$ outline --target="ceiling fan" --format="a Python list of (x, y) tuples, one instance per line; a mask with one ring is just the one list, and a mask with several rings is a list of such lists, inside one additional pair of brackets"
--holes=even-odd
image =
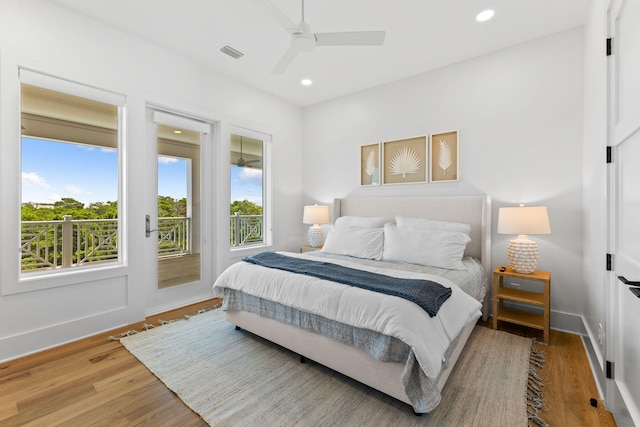
[(385, 35), (385, 31), (365, 31), (343, 32), (313, 33), (310, 27), (305, 21), (305, 1), (302, 0), (302, 18), (300, 23), (296, 25), (279, 9), (272, 4), (269, 0), (260, 0), (259, 3), (266, 7), (275, 20), (291, 35), (291, 41), (289, 49), (285, 52), (273, 69), (271, 74), (280, 74), (284, 72), (293, 61), (299, 53), (312, 51), (317, 46), (380, 46), (384, 43)]
[(243, 139), (244, 138), (240, 137), (240, 156), (237, 161), (236, 166), (241, 167), (251, 167), (250, 164), (253, 163), (261, 161), (259, 159), (249, 160), (245, 160), (243, 157)]

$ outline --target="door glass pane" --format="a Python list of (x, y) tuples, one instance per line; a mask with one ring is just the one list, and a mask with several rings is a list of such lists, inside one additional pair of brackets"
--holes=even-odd
[(232, 134), (231, 139), (231, 164), (230, 168), (231, 194), (230, 213), (231, 247), (263, 244), (265, 239), (263, 228), (264, 219), (263, 210), (263, 148), (263, 140)]
[(200, 213), (200, 133), (159, 124), (157, 128), (158, 140), (158, 187), (157, 191), (158, 209), (157, 215), (158, 233), (158, 289), (199, 281), (201, 276), (200, 269), (200, 244), (201, 240)]
[(21, 170), (22, 174), (21, 213), (21, 273), (28, 274), (43, 271), (62, 271), (68, 268), (95, 265), (119, 261), (118, 240), (118, 106), (21, 83)]

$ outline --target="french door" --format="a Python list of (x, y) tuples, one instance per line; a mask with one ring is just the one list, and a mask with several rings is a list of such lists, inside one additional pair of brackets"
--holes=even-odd
[(636, 328), (640, 321), (640, 232), (640, 34), (640, 0), (615, 0), (610, 3), (609, 16), (609, 29), (613, 47), (613, 54), (609, 60), (609, 144), (612, 148), (614, 159), (611, 170), (609, 192), (611, 226), (610, 231), (610, 243), (614, 253), (614, 273), (609, 284), (610, 293), (609, 322), (611, 331), (607, 346), (607, 358), (614, 361), (613, 378), (617, 390), (607, 390), (609, 405), (619, 425), (640, 425), (640, 339)]
[(212, 228), (205, 225), (211, 224), (213, 192), (208, 183), (212, 182), (209, 173), (212, 168), (204, 168), (204, 164), (213, 165), (212, 130), (213, 124), (194, 118), (150, 107), (147, 112), (147, 142), (151, 156), (146, 192), (150, 195), (144, 217), (145, 225), (146, 271), (147, 311), (157, 311), (172, 307), (175, 303), (198, 299), (209, 291), (213, 270), (211, 264), (212, 254)]

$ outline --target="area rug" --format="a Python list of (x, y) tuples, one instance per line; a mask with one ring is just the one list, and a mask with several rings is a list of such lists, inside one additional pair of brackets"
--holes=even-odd
[(478, 326), (474, 330), (444, 389), (441, 404), (431, 413), (417, 417), (409, 406), (311, 361), (301, 364), (297, 355), (248, 332), (235, 330), (234, 326), (225, 321), (223, 310), (217, 309), (121, 339), (121, 343), (185, 403), (212, 426), (507, 426), (525, 426), (530, 422), (526, 394), (528, 388), (536, 388), (529, 377), (532, 340)]

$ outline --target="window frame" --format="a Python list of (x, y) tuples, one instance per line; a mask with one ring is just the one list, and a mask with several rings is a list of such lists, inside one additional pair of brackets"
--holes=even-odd
[[(14, 133), (8, 140), (16, 141), (16, 147), (10, 150), (16, 166), (11, 170), (18, 175), (17, 197), (12, 197), (11, 204), (16, 204), (11, 216), (17, 219), (11, 221), (16, 230), (7, 236), (12, 247), (18, 242), (17, 255), (4, 263), (3, 270), (8, 267), (9, 276), (3, 272), (2, 296), (66, 286), (115, 277), (122, 276), (127, 267), (127, 234), (125, 223), (126, 202), (123, 189), (126, 181), (125, 171), (126, 171), (124, 154), (126, 141), (126, 96), (117, 93), (18, 66), (18, 78), (11, 92), (15, 91), (12, 97), (12, 109), (15, 113), (10, 120), (16, 121)], [(113, 105), (117, 108), (117, 129), (118, 219), (118, 257), (117, 261), (92, 265), (88, 264), (71, 268), (49, 269), (23, 273), (21, 267), (21, 210), (22, 184), (19, 178), (22, 170), (22, 133), (20, 129), (22, 108), (21, 95), (21, 84), (25, 84)]]
[[(231, 246), (230, 237), (227, 241), (228, 247), (232, 256), (242, 256), (243, 253), (251, 253), (263, 250), (273, 245), (272, 221), (272, 199), (273, 195), (271, 185), (271, 159), (272, 135), (268, 133), (243, 127), (235, 126), (231, 126), (227, 139), (229, 144), (228, 155), (231, 156), (231, 146), (230, 148), (231, 135), (235, 135), (260, 140), (262, 141), (262, 194), (263, 238), (263, 242), (244, 246)], [(229, 207), (231, 203), (231, 186), (230, 175), (231, 161), (228, 161), (229, 167), (227, 175), (229, 178), (228, 194), (225, 217), (229, 219)]]

